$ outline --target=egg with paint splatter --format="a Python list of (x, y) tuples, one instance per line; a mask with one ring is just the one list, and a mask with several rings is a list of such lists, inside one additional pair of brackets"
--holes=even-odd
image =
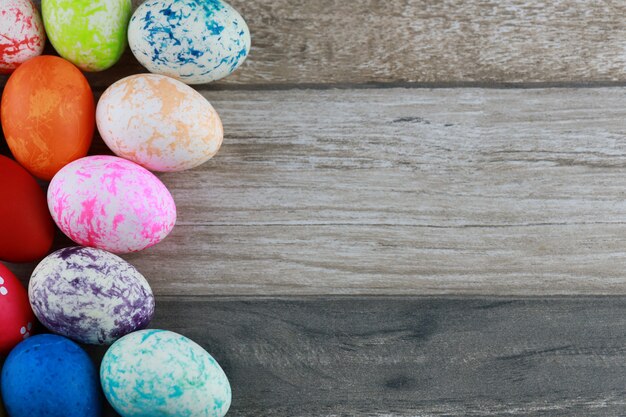
[(251, 43), (249, 30), (245, 21), (239, 13), (227, 3), (221, 0), (149, 0), (140, 5), (133, 15), (129, 24), (128, 37), (131, 50), (139, 62), (151, 72), (171, 76), (189, 84), (199, 84), (211, 82), (227, 76), (237, 69), (244, 61), (249, 52)]
[(46, 31), (51, 42), (57, 52), (63, 57), (85, 71), (102, 71), (111, 67), (120, 59), (127, 43), (127, 29), (132, 10), (131, 0), (42, 0), (42, 13)]
[(39, 55), (42, 53), (45, 45), (46, 37), (41, 18), (37, 9), (33, 4), (31, 0), (3, 0), (0, 4), (0, 73), (9, 73), (16, 69), (19, 65), (30, 59)]
[(158, 243), (167, 236), (174, 226), (176, 219), (176, 209), (172, 196), (162, 182), (146, 169), (130, 161), (112, 156), (99, 155), (86, 157), (73, 162), (63, 168), (52, 180), (48, 189), (48, 206), (54, 220), (63, 233), (79, 245), (99, 248), (115, 253), (127, 253), (139, 251)]
[(0, 386), (7, 412), (12, 417), (100, 417), (102, 413), (102, 397), (99, 389), (98, 372), (88, 354), (77, 344), (61, 336), (49, 334), (44, 334), (31, 337), (19, 344), (8, 356), (2, 370)]
[(28, 60), (42, 54), (46, 41), (46, 33), (38, 11), (31, 0), (3, 0), (0, 4), (0, 73), (6, 74), (11, 72)]
[(15, 159), (33, 175), (44, 180), (50, 180), (58, 170), (68, 163), (86, 155), (90, 145), (95, 127), (95, 107), (93, 94), (86, 79), (79, 69), (64, 59), (54, 56), (40, 56), (23, 63), (9, 78), (2, 95), (1, 110), (1, 121), (6, 140)]
[(12, 272), (0, 263), (0, 355), (7, 355), (11, 349), (23, 340), (29, 337), (33, 331), (33, 326), (35, 322), (35, 317), (28, 301), (28, 295), (26, 290)]
[(110, 344), (119, 338), (131, 332), (147, 327), (154, 314), (155, 300), (151, 289), (145, 278), (131, 265), (119, 257), (103, 250), (84, 247), (72, 247), (59, 250), (48, 256), (38, 264), (29, 281), (29, 299), (35, 315), (43, 325), (51, 331), (79, 342), (90, 344)]
[(143, 330), (128, 335), (120, 339), (109, 348), (102, 361), (100, 371), (101, 383), (105, 395), (115, 410), (123, 417), (160, 416), (189, 416), (222, 417), (227, 413), (231, 403), (231, 388), (226, 375), (215, 359), (200, 346), (188, 338), (173, 332), (161, 330)]
[(190, 87), (172, 78), (155, 74), (140, 74), (125, 78), (115, 83), (106, 90), (99, 101), (96, 112), (96, 118), (98, 129), (104, 141), (115, 154), (135, 162), (150, 170), (157, 171), (179, 171), (195, 167), (205, 162), (216, 154), (223, 140), (223, 129), (221, 121), (216, 111), (202, 95)]
[(34, 261), (40, 259), (47, 254), (53, 242), (54, 232), (54, 225), (47, 206), (45, 194), (37, 182), (27, 171), (14, 161), (4, 156), (0, 156), (0, 197), (3, 201), (0, 205), (0, 260), (17, 263)]

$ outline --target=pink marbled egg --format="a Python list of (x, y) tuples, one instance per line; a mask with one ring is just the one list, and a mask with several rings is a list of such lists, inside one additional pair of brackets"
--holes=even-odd
[(126, 253), (138, 251), (156, 244), (166, 237), (172, 229), (176, 220), (176, 208), (171, 195), (163, 183), (146, 169), (130, 161), (111, 156), (89, 156), (72, 162), (58, 172), (51, 181), (48, 191), (48, 205), (54, 220), (63, 233), (80, 245), (99, 248), (115, 253)]

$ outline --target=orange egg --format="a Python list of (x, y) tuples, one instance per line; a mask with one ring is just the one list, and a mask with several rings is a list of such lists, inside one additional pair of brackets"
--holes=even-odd
[(77, 67), (64, 59), (53, 56), (39, 56), (24, 63), (9, 77), (3, 93), (1, 104), (1, 121), (6, 140), (16, 160), (32, 174), (40, 179), (49, 180), (63, 167), (69, 163), (86, 155), (91, 143), (95, 124), (95, 107), (93, 94), (87, 80)]

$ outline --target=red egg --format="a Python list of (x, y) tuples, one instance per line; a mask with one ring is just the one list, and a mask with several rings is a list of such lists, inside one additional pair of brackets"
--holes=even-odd
[(0, 215), (0, 260), (11, 262), (29, 262), (41, 259), (48, 253), (52, 244), (54, 233), (54, 225), (48, 210), (46, 197), (42, 189), (31, 175), (17, 163), (6, 157), (0, 156)]
[(30, 306), (28, 295), (26, 290), (11, 271), (7, 269), (4, 265), (0, 264), (0, 355), (7, 355), (14, 346), (31, 335), (35, 321), (35, 318)]

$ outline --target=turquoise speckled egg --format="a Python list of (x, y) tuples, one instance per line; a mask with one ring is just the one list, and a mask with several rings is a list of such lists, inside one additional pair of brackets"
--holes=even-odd
[(151, 72), (169, 76), (189, 84), (202, 84), (220, 79), (230, 74), (242, 64), (249, 52), (251, 43), (249, 30), (245, 21), (239, 13), (227, 3), (221, 0), (148, 0), (137, 8), (130, 21), (128, 32), (128, 39), (131, 50), (139, 62)]
[(122, 337), (110, 347), (103, 358), (100, 370), (101, 383), (105, 396), (116, 411), (123, 417), (222, 417), (227, 413), (231, 403), (231, 388), (225, 373), (213, 357), (200, 346), (184, 336), (169, 331), (152, 329), (139, 331)]

